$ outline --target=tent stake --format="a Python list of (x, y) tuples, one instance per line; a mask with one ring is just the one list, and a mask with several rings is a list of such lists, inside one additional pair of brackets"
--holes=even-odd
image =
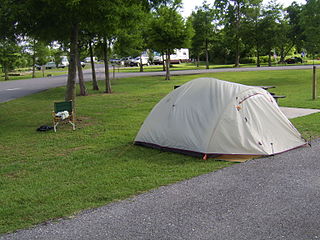
[(310, 141), (309, 139), (308, 144), (311, 148), (311, 137), (310, 135)]

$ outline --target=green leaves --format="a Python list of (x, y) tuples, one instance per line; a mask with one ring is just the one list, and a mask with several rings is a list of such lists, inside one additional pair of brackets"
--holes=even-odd
[(304, 33), (306, 37), (306, 41), (304, 45), (309, 52), (314, 54), (320, 52), (320, 40), (319, 42), (320, 34), (320, 27), (319, 29), (320, 23), (320, 2), (316, 0), (309, 0), (304, 7), (301, 14), (301, 18), (300, 22), (304, 30)]
[(9, 39), (1, 39), (0, 42), (0, 65), (2, 65), (3, 71), (5, 74), (5, 80), (8, 80), (8, 72), (14, 69), (15, 66), (18, 60), (21, 55), (20, 51), (21, 51), (19, 46), (13, 41)]
[(180, 14), (173, 8), (165, 6), (161, 6), (154, 15), (153, 19), (151, 20), (149, 33), (150, 43), (155, 47), (153, 48), (160, 52), (166, 50), (172, 50), (176, 48), (181, 48), (186, 46), (190, 37), (190, 25), (187, 25)]

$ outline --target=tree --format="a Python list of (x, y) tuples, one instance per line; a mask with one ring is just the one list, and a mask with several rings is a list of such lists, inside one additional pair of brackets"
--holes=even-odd
[(94, 57), (93, 48), (92, 44), (93, 46), (93, 38), (92, 38), (88, 40), (88, 44), (90, 57), (91, 68), (92, 72), (92, 76), (93, 90), (99, 90), (99, 88), (96, 77), (95, 66)]
[(192, 14), (189, 20), (191, 21), (192, 26), (194, 30), (194, 34), (192, 38), (192, 48), (193, 52), (197, 55), (197, 67), (199, 63), (199, 58), (200, 54), (204, 51), (205, 52), (206, 60), (206, 68), (209, 69), (209, 52), (208, 54), (209, 48), (208, 50), (209, 43), (213, 38), (214, 32), (215, 34), (214, 18), (214, 14), (212, 10), (206, 2), (204, 2), (202, 6), (198, 8), (197, 8), (195, 12), (192, 12)]
[[(278, 47), (280, 54), (280, 62), (284, 62), (286, 56), (292, 51), (296, 48), (301, 49), (305, 38), (303, 30), (303, 26), (301, 24), (302, 20), (301, 19), (302, 6), (298, 5), (294, 1), (289, 7), (282, 12), (282, 17), (279, 18), (278, 23), (279, 21), (278, 28)], [(315, 21), (318, 19), (315, 17)], [(312, 25), (314, 22), (310, 22)], [(304, 26), (307, 28), (309, 26)], [(310, 20), (309, 16), (308, 17)]]
[(224, 30), (231, 42), (232, 49), (235, 54), (235, 67), (240, 67), (240, 55), (243, 48), (243, 42), (242, 35), (243, 37), (242, 29), (243, 31), (242, 25), (247, 15), (248, 8), (250, 8), (250, 5), (254, 4), (257, 0), (215, 0), (214, 6), (217, 11), (220, 21), (220, 25), (224, 26)]
[(90, 61), (92, 78), (92, 89), (95, 90), (99, 90), (99, 87), (97, 81), (95, 67), (95, 61), (94, 57), (95, 57), (94, 53), (95, 49), (95, 45), (97, 41), (97, 39), (96, 32), (95, 34), (92, 30), (94, 29), (89, 29), (87, 26), (86, 29), (82, 29), (81, 34), (81, 47), (79, 48), (80, 54), (83, 58), (87, 57), (88, 56), (90, 57)]
[[(56, 0), (58, 1), (44, 0), (39, 1), (37, 0), (5, 0), (11, 3), (7, 6), (11, 5), (18, 9), (19, 17), (16, 18), (16, 25), (22, 33), (44, 40), (54, 41), (55, 40), (68, 42), (70, 51), (67, 85), (66, 91), (65, 100), (75, 100), (76, 58), (78, 48), (79, 30), (92, 27), (95, 33), (99, 34), (100, 38), (105, 45), (106, 50), (115, 38), (117, 29), (121, 23), (121, 20), (126, 21), (127, 13), (133, 6), (140, 5), (146, 1), (140, 0), (115, 0), (111, 1), (99, 0), (86, 1), (82, 0)], [(108, 86), (106, 92), (111, 92), (111, 86), (109, 83), (110, 79), (106, 77), (106, 81)], [(106, 60), (106, 75), (108, 74), (108, 63)], [(106, 59), (109, 59), (105, 50)]]
[(303, 7), (303, 6), (298, 4), (294, 1), (291, 5), (286, 8), (287, 17), (289, 22), (289, 24), (291, 27), (288, 35), (290, 39), (292, 39), (296, 48), (300, 50), (303, 46), (303, 44), (305, 40), (304, 32), (304, 28), (301, 24), (301, 18)]
[(280, 29), (280, 22), (282, 14), (282, 9), (281, 5), (278, 4), (276, 0), (271, 0), (262, 10), (262, 17), (261, 19), (259, 28), (263, 30), (260, 33), (262, 38), (261, 43), (262, 50), (268, 55), (268, 65), (271, 66), (272, 58), (271, 60), (272, 55), (276, 56), (275, 48), (279, 45), (279, 41)]
[(109, 66), (108, 68), (109, 55), (111, 51), (111, 46), (113, 46), (117, 41), (122, 32), (128, 32), (128, 29), (133, 28), (141, 21), (141, 13), (149, 11), (149, 6), (147, 1), (143, 0), (122, 0), (106, 1), (100, 0), (99, 7), (95, 10), (97, 13), (95, 21), (96, 25), (94, 31), (98, 36), (100, 48), (102, 51), (103, 58), (105, 63), (105, 83), (106, 93), (111, 93), (111, 83), (109, 75)]
[(268, 39), (265, 39), (264, 30), (262, 27), (262, 23), (261, 6), (262, 2), (261, 0), (251, 1), (246, 12), (246, 17), (243, 22), (242, 31), (241, 33), (243, 41), (251, 48), (253, 48), (255, 51), (257, 59), (257, 67), (260, 67), (260, 55), (262, 51), (263, 43), (264, 41), (268, 41)]
[(62, 63), (63, 57), (66, 53), (61, 49), (61, 47), (57, 48), (55, 48), (51, 49), (51, 54), (57, 67)]
[(154, 14), (153, 18), (150, 22), (149, 34), (149, 38), (150, 42), (158, 52), (165, 52), (166, 58), (166, 80), (170, 80), (170, 54), (173, 53), (174, 49), (186, 47), (190, 45), (190, 40), (192, 36), (192, 27), (185, 22), (182, 17), (177, 11), (180, 6), (181, 1), (176, 1), (173, 5), (169, 6), (164, 5), (160, 7)]
[[(109, 60), (110, 46), (116, 38), (118, 28), (120, 24), (121, 16), (121, 8), (122, 0), (117, 0), (115, 1), (100, 1), (101, 5), (96, 9), (97, 15), (94, 23), (95, 25), (92, 30), (97, 35), (98, 41), (97, 47), (101, 50), (104, 62), (105, 70), (105, 93), (112, 93), (110, 76), (109, 75)], [(90, 28), (90, 26), (86, 26), (86, 30)]]
[(307, 0), (307, 2), (302, 11), (301, 16), (300, 22), (304, 30), (303, 33), (304, 34), (306, 38), (306, 42), (304, 43), (304, 47), (306, 48), (308, 52), (312, 53), (313, 55), (320, 52), (320, 31), (319, 27), (320, 21), (319, 15), (320, 9), (320, 2), (317, 0)]
[(19, 57), (21, 56), (21, 47), (18, 46), (17, 43), (9, 39), (1, 39), (0, 42), (0, 65), (2, 66), (2, 70), (5, 74), (5, 80), (9, 80), (9, 71), (13, 70)]
[(15, 20), (17, 10), (16, 6), (12, 5), (10, 0), (2, 0), (0, 4), (0, 62), (1, 67), (2, 65), (2, 70), (5, 74), (5, 80), (9, 80), (9, 74), (8, 76), (9, 71), (13, 69), (16, 64), (18, 57), (20, 56), (21, 48), (17, 45), (18, 41), (18, 37), (16, 33), (16, 29)]
[(88, 95), (84, 80), (83, 71), (82, 72), (81, 55), (82, 44), (79, 40), (78, 42), (78, 48), (76, 53), (76, 57), (77, 67), (78, 76), (80, 91), (80, 96), (84, 96)]
[(90, 21), (94, 11), (93, 7), (96, 7), (97, 1), (90, 2), (90, 4), (83, 1), (65, 0), (59, 0), (55, 1), (45, 0), (40, 1), (36, 0), (9, 0), (11, 4), (17, 8), (19, 15), (16, 16), (16, 26), (21, 33), (45, 41), (53, 42), (54, 40), (63, 41), (70, 43), (70, 54), (67, 84), (66, 91), (65, 100), (75, 100), (75, 90), (76, 68), (76, 55), (79, 26), (84, 21)]
[(284, 62), (285, 59), (294, 46), (294, 42), (289, 36), (290, 30), (290, 26), (288, 20), (288, 19), (283, 18), (279, 20), (278, 29), (278, 39), (277, 48), (280, 55), (280, 62)]
[(41, 66), (46, 64), (48, 62), (50, 54), (50, 50), (47, 43), (37, 40), (33, 38), (28, 37), (24, 39), (27, 43), (27, 47), (30, 52), (31, 52), (32, 56), (32, 76), (34, 79), (35, 75), (35, 65), (37, 64)]
[(142, 54), (146, 52), (147, 48), (153, 48), (149, 45), (148, 37), (149, 39), (148, 30), (149, 22), (152, 16), (150, 12), (146, 12), (137, 10), (133, 16), (132, 14), (133, 21), (126, 22), (126, 26), (122, 26), (122, 31), (118, 35), (117, 39), (115, 43), (114, 48), (115, 53), (123, 57), (128, 56), (134, 56), (132, 57), (140, 56), (140, 64), (138, 64), (140, 68), (140, 72), (143, 72)]

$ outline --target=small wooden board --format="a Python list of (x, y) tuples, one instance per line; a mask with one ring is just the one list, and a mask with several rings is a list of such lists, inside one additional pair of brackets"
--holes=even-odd
[(233, 162), (245, 162), (249, 160), (255, 159), (256, 158), (261, 157), (261, 155), (222, 155), (218, 156), (212, 159), (219, 160)]

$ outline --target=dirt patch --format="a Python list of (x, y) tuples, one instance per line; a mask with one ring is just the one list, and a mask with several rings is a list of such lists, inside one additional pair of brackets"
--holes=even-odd
[(85, 116), (78, 116), (80, 117), (76, 117), (76, 128), (82, 128), (82, 127), (94, 125), (94, 122), (93, 122), (91, 117)]
[(26, 176), (27, 175), (27, 171), (25, 170), (23, 170), (21, 171), (8, 173), (3, 175), (6, 176), (7, 178), (14, 179), (15, 179)]
[(62, 157), (67, 155), (71, 153), (72, 152), (74, 152), (86, 149), (89, 147), (86, 146), (80, 146), (76, 147), (63, 150), (63, 152), (60, 152), (56, 154), (56, 156), (60, 156)]

